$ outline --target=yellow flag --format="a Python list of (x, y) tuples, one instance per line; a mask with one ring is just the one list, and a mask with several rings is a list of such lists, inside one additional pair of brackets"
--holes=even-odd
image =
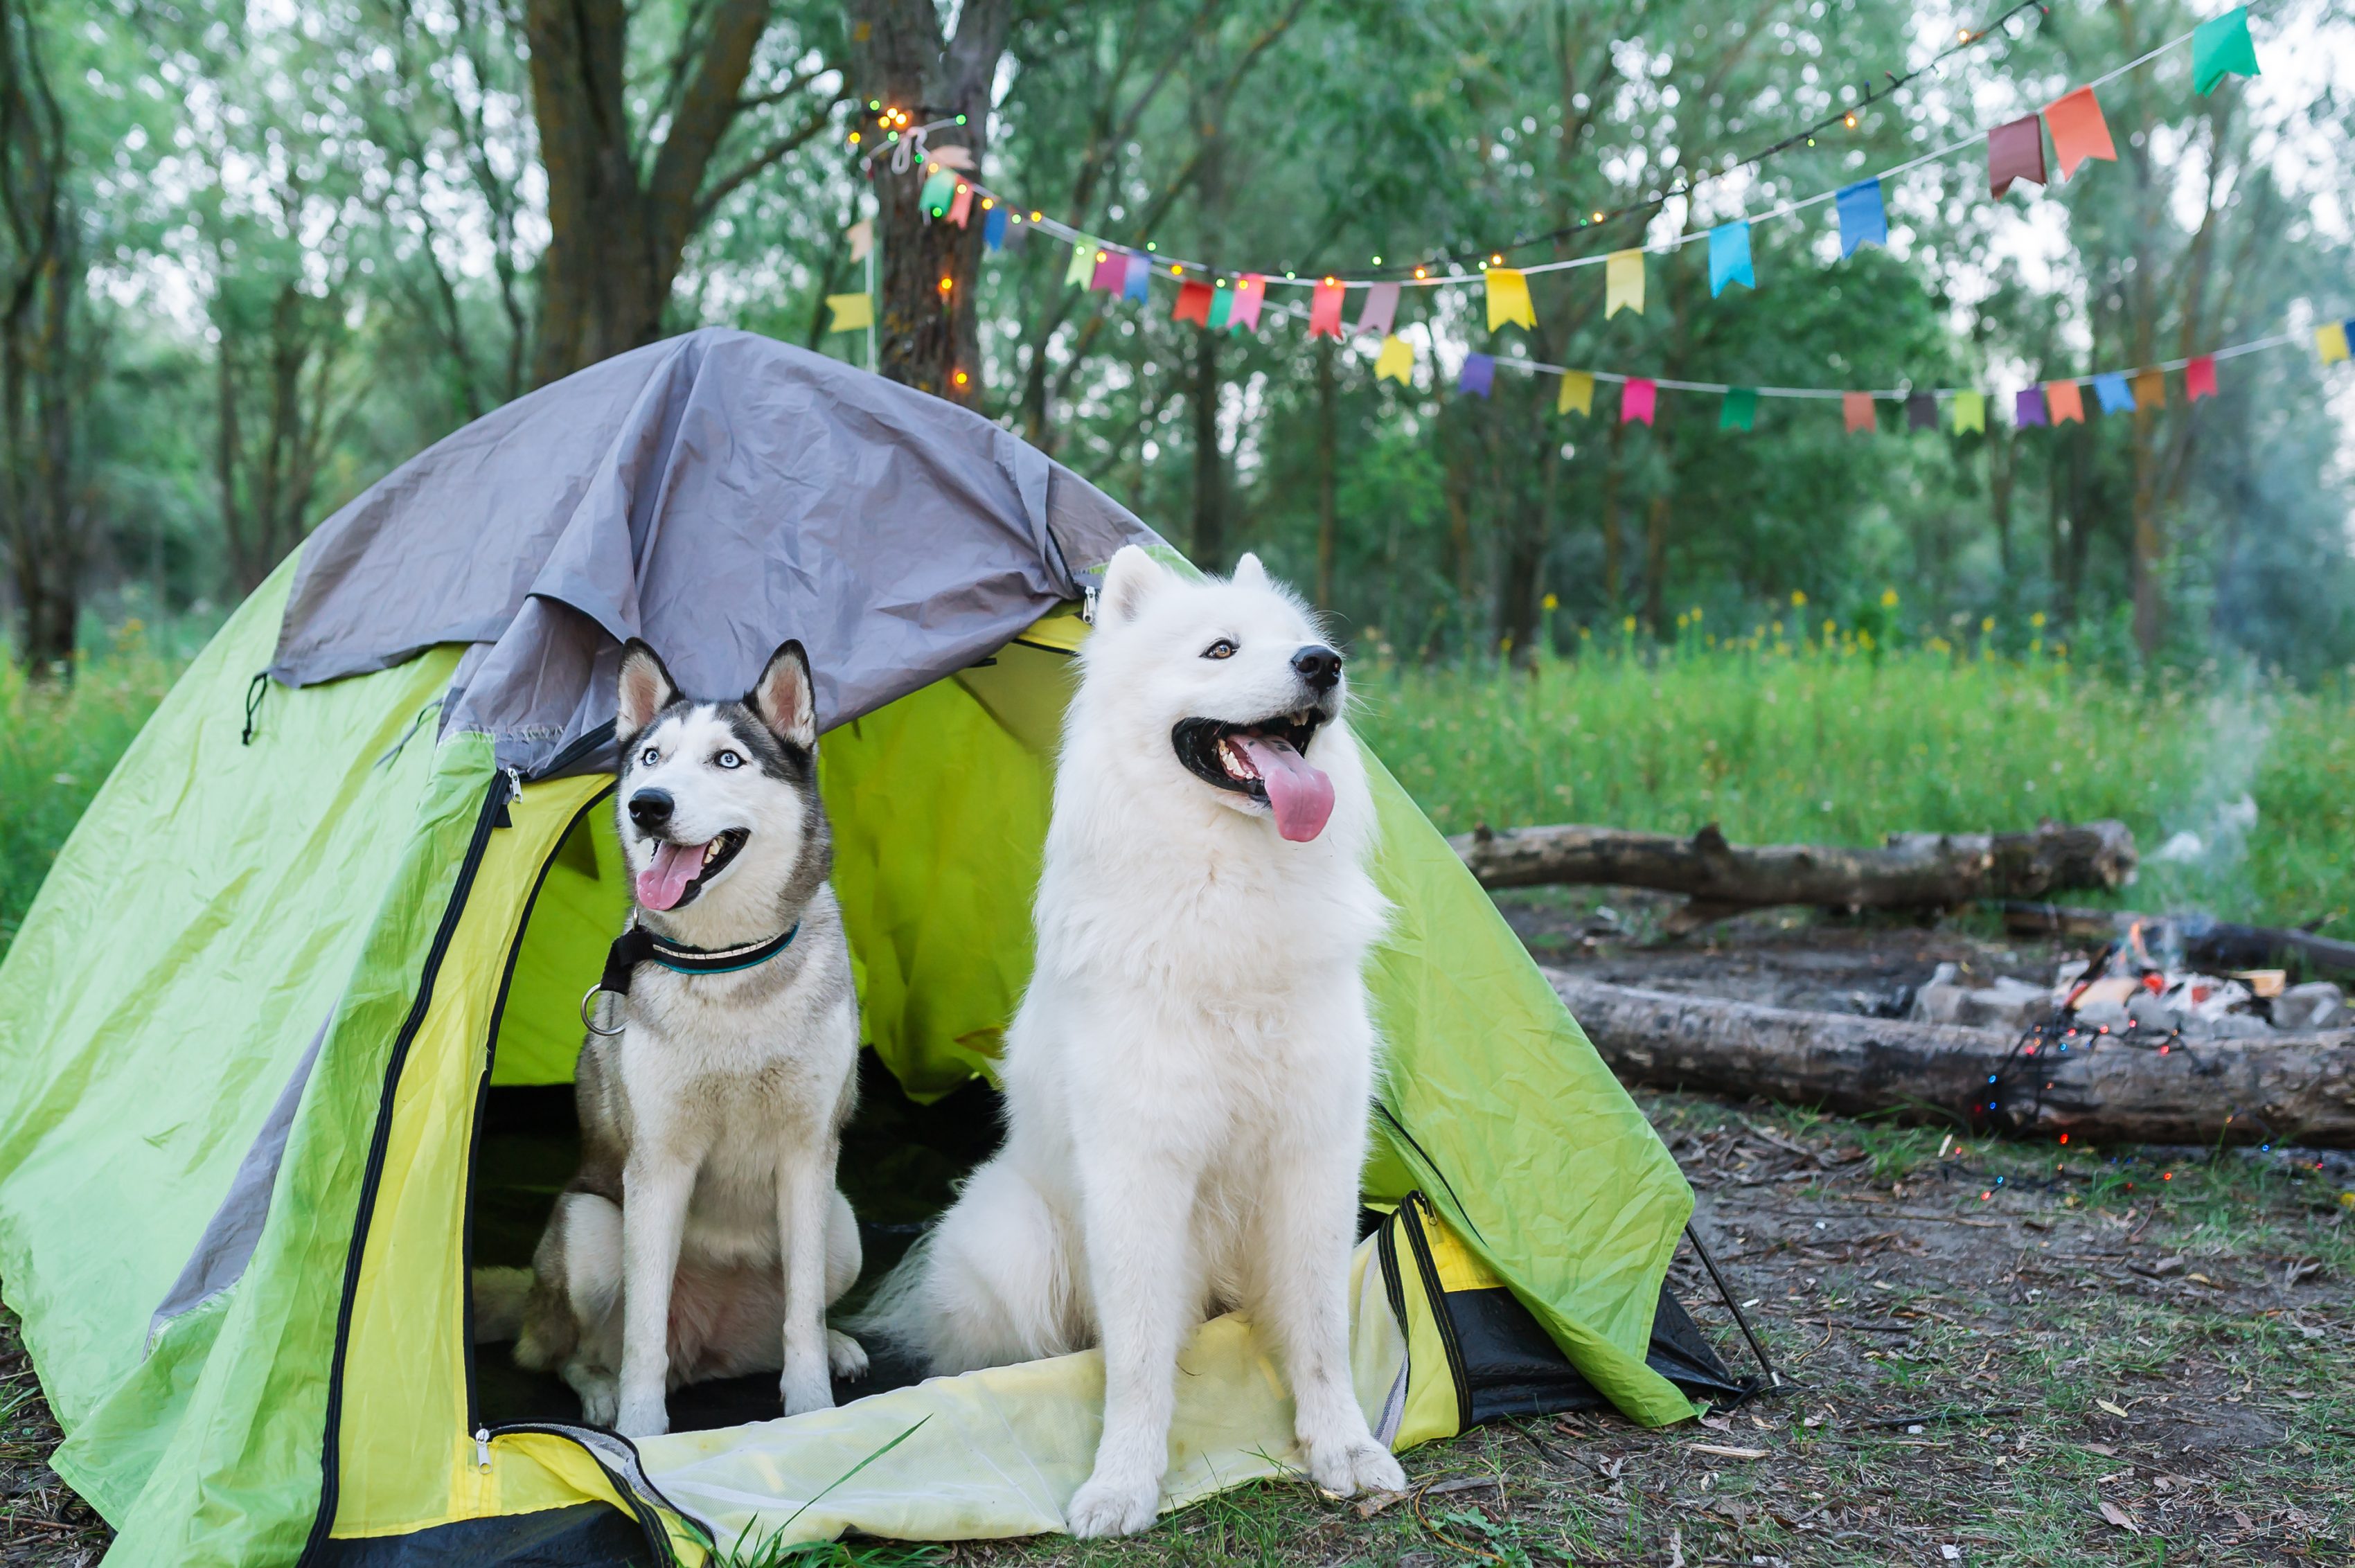
[(1064, 280), (1064, 285), (1087, 287), (1091, 284), (1094, 263), (1095, 244), (1082, 238), (1072, 240), (1072, 251)]
[(1630, 308), (1639, 315), (1645, 313), (1645, 272), (1644, 253), (1639, 250), (1629, 249), (1611, 253), (1606, 261), (1606, 319), (1623, 308)]
[(874, 324), (873, 302), (870, 295), (865, 293), (829, 294), (825, 300), (832, 315), (829, 333), (866, 329)]
[(1413, 354), (1411, 345), (1404, 339), (1395, 335), (1384, 336), (1375, 368), (1376, 379), (1390, 379), (1403, 384), (1411, 384), (1413, 364)]
[(1492, 332), (1502, 325), (1514, 324), (1534, 330), (1536, 324), (1533, 304), (1523, 273), (1519, 270), (1492, 266), (1486, 272), (1487, 325)]
[(2326, 365), (2348, 359), (2350, 356), (2350, 344), (2344, 322), (2333, 322), (2316, 328), (2315, 336), (2321, 363)]
[(1587, 371), (1572, 370), (1563, 372), (1557, 400), (1556, 413), (1575, 411), (1591, 417), (1594, 383), (1593, 376)]
[(1985, 397), (1981, 392), (1966, 390), (1955, 393), (1952, 406), (1953, 430), (1956, 434), (1974, 431), (1983, 432), (1986, 429), (1985, 411)]

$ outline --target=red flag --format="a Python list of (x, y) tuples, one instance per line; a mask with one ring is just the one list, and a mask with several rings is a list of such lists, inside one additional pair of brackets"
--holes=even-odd
[(2001, 198), (2017, 178), (2041, 185), (2048, 183), (2043, 150), (2042, 127), (2038, 115), (2032, 114), (1992, 129), (1987, 135), (1988, 175), (1992, 197)]
[(1192, 321), (1207, 327), (1213, 291), (1209, 283), (1188, 280), (1182, 283), (1172, 314), (1172, 321)]
[(948, 219), (961, 228), (967, 226), (973, 199), (972, 187), (969, 183), (961, 181), (957, 183), (955, 195), (947, 213)]
[(1876, 427), (1876, 415), (1873, 397), (1870, 392), (1850, 391), (1841, 394), (1847, 432), (1871, 432)]
[(2092, 88), (2078, 89), (2048, 106), (2042, 112), (2051, 135), (2062, 178), (2067, 179), (2088, 159), (2115, 161), (2116, 155), (2111, 135)]
[(2218, 395), (2214, 356), (2202, 356), (2190, 360), (2185, 368), (2187, 400), (2195, 401), (2203, 397), (2214, 398)]
[(1318, 283), (1314, 289), (1308, 335), (1311, 339), (1323, 336), (1342, 337), (1341, 317), (1346, 286), (1336, 279), (1328, 278)]

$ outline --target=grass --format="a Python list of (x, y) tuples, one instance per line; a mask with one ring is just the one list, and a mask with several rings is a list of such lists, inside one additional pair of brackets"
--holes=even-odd
[[(1377, 662), (1359, 677), (1359, 731), (1444, 831), (1569, 821), (1687, 834), (1714, 821), (1735, 842), (1879, 843), (1888, 832), (2018, 830), (2047, 816), (2073, 822), (2115, 816), (2133, 829), (2144, 861), (2138, 884), (2113, 901), (2280, 925), (2319, 921), (2325, 933), (2355, 938), (2355, 689), (2344, 679), (2305, 691), (2257, 677), (2158, 677), (2140, 686), (2075, 668), (2056, 656), (1974, 657), (1934, 647), (1870, 653), (1854, 645), (1710, 646), (1689, 635), (1680, 645), (1651, 653), (1627, 645), (1542, 663), (1524, 676)], [(2199, 848), (2166, 847), (2179, 833), (2197, 837)]]

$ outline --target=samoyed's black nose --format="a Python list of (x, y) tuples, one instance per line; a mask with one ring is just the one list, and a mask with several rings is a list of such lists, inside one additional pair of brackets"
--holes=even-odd
[(672, 816), (675, 805), (674, 797), (666, 791), (650, 788), (638, 791), (629, 800), (627, 808), (632, 820), (641, 830), (650, 833), (666, 825)]
[(1331, 690), (1339, 681), (1343, 662), (1342, 656), (1333, 649), (1320, 645), (1310, 645), (1297, 651), (1291, 661), (1294, 667), (1306, 684), (1320, 694)]

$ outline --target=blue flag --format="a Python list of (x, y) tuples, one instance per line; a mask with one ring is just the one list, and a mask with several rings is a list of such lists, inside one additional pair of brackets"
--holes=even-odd
[(1147, 283), (1152, 264), (1146, 255), (1140, 252), (1130, 252), (1126, 259), (1126, 269), (1122, 294), (1125, 300), (1144, 302), (1149, 298)]
[(1488, 399), (1492, 390), (1495, 364), (1493, 356), (1469, 353), (1465, 357), (1459, 375), (1458, 391)]
[(1885, 245), (1887, 240), (1886, 219), (1880, 182), (1877, 176), (1838, 189), (1836, 200), (1843, 257), (1865, 244)]
[(2129, 411), (2134, 408), (2134, 400), (2126, 377), (2121, 373), (2104, 373), (2093, 377), (2093, 384), (2102, 413), (2108, 414)]
[(1755, 289), (1752, 258), (1750, 227), (1745, 220), (1715, 227), (1709, 232), (1709, 266), (1711, 294), (1716, 298), (1728, 284), (1740, 283)]
[(990, 250), (1000, 250), (1003, 246), (1007, 227), (1007, 208), (1002, 204), (991, 206), (985, 218), (984, 235), (986, 243)]

